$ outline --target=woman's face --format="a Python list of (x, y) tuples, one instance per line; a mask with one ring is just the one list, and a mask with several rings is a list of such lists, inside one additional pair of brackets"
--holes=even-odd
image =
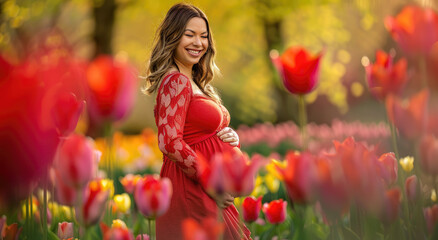
[(208, 35), (206, 23), (203, 18), (195, 17), (189, 20), (183, 34), (177, 47), (175, 51), (175, 58), (176, 62), (183, 65), (191, 68), (194, 64), (198, 63), (202, 56), (204, 55), (208, 48)]

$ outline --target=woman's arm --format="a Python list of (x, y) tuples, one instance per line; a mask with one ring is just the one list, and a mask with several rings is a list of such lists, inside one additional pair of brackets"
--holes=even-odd
[(185, 120), (191, 97), (191, 85), (188, 78), (181, 74), (174, 74), (167, 79), (164, 78), (162, 86), (158, 93), (157, 102), (158, 119), (157, 123), (158, 131), (158, 143), (160, 150), (180, 167), (187, 176), (194, 180), (197, 180), (197, 169), (196, 154), (183, 139), (183, 133)]

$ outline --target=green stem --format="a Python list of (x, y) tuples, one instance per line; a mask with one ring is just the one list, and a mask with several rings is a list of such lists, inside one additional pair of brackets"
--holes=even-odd
[(391, 132), (392, 143), (396, 159), (398, 160), (399, 158), (399, 154), (397, 142), (397, 138), (396, 131), (395, 127), (393, 123), (389, 121), (390, 128)]
[[(106, 124), (105, 122), (105, 128), (104, 132), (106, 140), (106, 169), (107, 175), (110, 180), (113, 180), (113, 184), (115, 181), (114, 177), (113, 160), (112, 152), (113, 144), (113, 138), (112, 127), (111, 122), (107, 122)], [(108, 203), (106, 209), (105, 207), (104, 221), (107, 225), (111, 224), (112, 219), (113, 219), (111, 207)]]
[(419, 61), (420, 68), (421, 80), (422, 80), (421, 82), (422, 86), (420, 86), (424, 89), (428, 88), (428, 78), (426, 62), (424, 57), (421, 57)]
[(30, 221), (30, 205), (29, 207), (30, 199), (30, 195), (29, 198), (26, 198), (25, 211), (26, 211), (25, 226), (25, 233), (26, 239), (29, 239), (30, 233), (29, 235)]
[(154, 237), (152, 233), (152, 219), (148, 218), (148, 227), (149, 235), (151, 240), (154, 240)]
[(43, 207), (42, 211), (43, 211), (42, 215), (43, 237), (44, 240), (47, 240), (48, 233), (47, 220), (47, 180), (48, 180), (47, 176), (48, 175), (44, 176), (43, 188)]
[(299, 104), (298, 108), (299, 112), (298, 111), (299, 117), (300, 127), (302, 140), (302, 144), (303, 150), (307, 149), (307, 138), (306, 129), (307, 119), (306, 106), (303, 93), (302, 95), (301, 93), (299, 96)]

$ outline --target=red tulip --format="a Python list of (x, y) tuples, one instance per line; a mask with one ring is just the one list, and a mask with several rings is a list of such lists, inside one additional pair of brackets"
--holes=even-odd
[(415, 202), (419, 197), (420, 193), (420, 189), (418, 179), (416, 175), (411, 175), (413, 176), (408, 177), (405, 182), (405, 191), (407, 198), (410, 202)]
[(120, 181), (124, 188), (127, 193), (131, 194), (134, 192), (135, 188), (135, 187), (137, 183), (141, 178), (141, 176), (139, 175), (127, 174), (127, 175), (120, 179)]
[(86, 226), (91, 226), (98, 223), (105, 209), (106, 203), (109, 197), (110, 191), (110, 186), (105, 185), (104, 180), (94, 180), (89, 182), (87, 187), (85, 189), (83, 200), (81, 206), (76, 207), (76, 217), (78, 218), (79, 222)]
[(312, 55), (305, 49), (301, 47), (289, 47), (280, 57), (276, 56), (279, 54), (271, 54), (271, 58), (275, 66), (279, 72), (282, 78), (284, 85), (288, 91), (294, 94), (305, 94), (311, 92), (315, 87), (317, 85), (319, 72), (319, 63), (323, 53), (319, 53), (316, 55)]
[(380, 218), (383, 222), (390, 223), (391, 223), (396, 220), (399, 214), (400, 209), (401, 205), (401, 192), (399, 188), (398, 187), (386, 191), (384, 197), (384, 203), (380, 213)]
[(89, 66), (86, 73), (89, 93), (88, 100), (88, 109), (90, 117), (94, 122), (99, 123), (105, 120), (116, 121), (124, 118), (132, 107), (134, 102), (137, 88), (137, 77), (135, 71), (125, 60), (115, 59), (109, 56), (98, 56)]
[(285, 169), (278, 168), (279, 173), (282, 175), (284, 183), (286, 184), (287, 191), (290, 197), (294, 203), (298, 203), (302, 204), (310, 202), (314, 200), (314, 194), (312, 191), (315, 185), (316, 177), (316, 158), (311, 154), (306, 152), (302, 153), (289, 152), (286, 156), (287, 165)]
[(18, 228), (18, 224), (16, 223), (14, 223), (10, 225), (6, 225), (3, 227), (3, 231), (0, 233), (2, 238), (2, 239), (9, 240), (19, 240), (19, 237), (22, 230), (22, 227)]
[(378, 160), (381, 164), (381, 166), (378, 166), (380, 175), (381, 176), (388, 186), (394, 184), (397, 180), (398, 167), (398, 163), (394, 153), (390, 152), (392, 153), (388, 153), (382, 154)]
[[(27, 61), (14, 66), (10, 64), (8, 66), (0, 65), (4, 69), (0, 69), (0, 86), (0, 159), (2, 159), (2, 165), (0, 169), (0, 196), (4, 202), (0, 209), (6, 208), (9, 204), (15, 204), (21, 199), (28, 195), (31, 187), (31, 182), (37, 181), (42, 176), (46, 175), (48, 171), (48, 167), (52, 162), (59, 141), (59, 137), (57, 133), (52, 119), (44, 114), (45, 105), (43, 105), (43, 100), (50, 86), (45, 85), (44, 80), (47, 74), (40, 74), (38, 64)], [(0, 61), (6, 62), (1, 56)]]
[(183, 240), (203, 240), (218, 239), (223, 234), (224, 230), (224, 223), (219, 223), (213, 218), (207, 218), (203, 219), (201, 223), (199, 223), (193, 219), (189, 218), (184, 220), (182, 224), (183, 232)]
[(410, 98), (408, 104), (403, 104), (402, 100), (392, 95), (389, 95), (386, 100), (386, 107), (389, 119), (398, 129), (403, 136), (410, 139), (414, 139), (420, 137), (424, 132), (426, 128), (427, 124), (427, 114), (429, 94), (429, 90), (424, 90)]
[(263, 206), (263, 211), (265, 215), (267, 220), (272, 224), (279, 224), (285, 221), (287, 213), (287, 202), (282, 199), (278, 199), (280, 200), (274, 200), (269, 203), (265, 203)]
[(384, 100), (389, 93), (399, 95), (406, 83), (407, 79), (406, 75), (407, 61), (403, 58), (393, 65), (392, 63), (393, 57), (389, 55), (384, 52), (380, 50), (376, 52), (376, 62), (365, 67), (368, 86), (371, 92), (376, 98), (380, 100)]
[(258, 219), (259, 215), (262, 205), (261, 203), (262, 197), (256, 198), (251, 196), (245, 198), (242, 204), (243, 209), (243, 220), (250, 223)]
[(435, 107), (437, 107), (436, 110), (430, 110), (429, 113), (429, 117), (427, 122), (428, 122), (427, 128), (427, 132), (436, 136), (438, 136), (438, 128), (435, 126), (438, 126), (438, 106)]
[(120, 220), (116, 219), (118, 220), (113, 220), (113, 224), (110, 229), (106, 224), (102, 223), (100, 225), (103, 235), (103, 240), (134, 240), (133, 236), (129, 230), (126, 226), (126, 224)]
[(429, 174), (436, 175), (438, 174), (438, 140), (435, 136), (431, 135), (426, 135), (421, 139), (420, 146), (420, 166), (422, 167), (423, 171)]
[(74, 237), (74, 232), (73, 223), (69, 222), (61, 222), (63, 223), (58, 223), (58, 236), (61, 240), (70, 238)]
[(60, 94), (56, 102), (55, 101), (55, 106), (53, 110), (54, 120), (57, 127), (58, 133), (63, 136), (66, 136), (73, 132), (77, 125), (78, 121), (83, 109), (85, 102), (78, 100), (76, 96), (72, 93), (64, 93)]
[(134, 195), (135, 201), (140, 212), (147, 218), (155, 218), (165, 213), (169, 207), (172, 195), (172, 185), (171, 181), (167, 178), (162, 178), (160, 180), (157, 176), (148, 175), (141, 179), (140, 179), (136, 185)]
[(327, 158), (319, 158), (317, 162), (317, 190), (318, 200), (326, 216), (327, 217), (332, 220), (338, 219), (346, 213), (347, 213), (349, 209), (350, 199), (346, 181), (343, 177), (342, 168), (339, 161), (333, 161)]
[(55, 170), (59, 172), (59, 176), (62, 177), (62, 181), (68, 186), (77, 189), (82, 189), (92, 178), (96, 168), (94, 160), (94, 152), (92, 144), (87, 138), (81, 135), (73, 134), (65, 140), (61, 145), (57, 157), (55, 164), (57, 165)]
[(382, 178), (376, 174), (376, 170), (382, 171), (385, 170), (379, 161), (374, 151), (369, 149), (363, 144), (359, 142), (355, 142), (353, 138), (349, 137), (341, 143), (334, 141), (336, 152), (333, 156), (334, 161), (339, 161), (341, 165), (342, 171), (341, 177), (344, 177), (346, 182), (349, 193), (358, 204), (362, 208), (373, 213), (379, 213), (382, 206), (385, 186)]
[(433, 44), (438, 41), (438, 16), (434, 10), (429, 8), (424, 8), (417, 6), (405, 6), (402, 10), (396, 17), (387, 17), (385, 20), (385, 26), (391, 34), (394, 39), (405, 52), (413, 56), (428, 54)]
[(438, 205), (436, 204), (431, 207), (430, 207), (423, 209), (423, 211), (429, 233), (432, 234), (436, 228), (435, 227), (438, 221)]
[(238, 151), (227, 151), (229, 152), (218, 153), (213, 155), (210, 161), (208, 161), (198, 152), (198, 172), (201, 183), (206, 190), (212, 194), (221, 194), (225, 192), (229, 193), (234, 196), (243, 196), (248, 195), (253, 191), (255, 179), (255, 176), (260, 167), (264, 165), (265, 161), (260, 157), (253, 157), (251, 162), (249, 161), (248, 156)]

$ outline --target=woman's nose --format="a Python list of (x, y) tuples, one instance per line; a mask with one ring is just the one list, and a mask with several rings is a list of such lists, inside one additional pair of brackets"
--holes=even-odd
[(201, 42), (200, 37), (196, 36), (194, 38), (193, 45), (197, 46), (201, 46)]

